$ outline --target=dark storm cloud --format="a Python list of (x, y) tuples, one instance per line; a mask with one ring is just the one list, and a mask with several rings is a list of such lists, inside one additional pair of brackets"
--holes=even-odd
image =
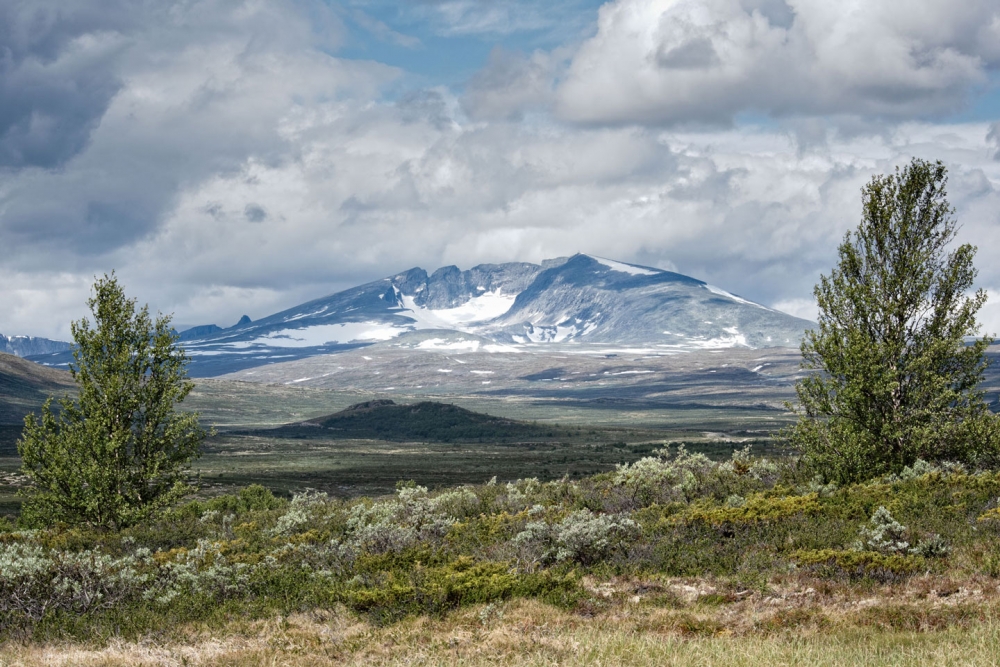
[(487, 120), (519, 120), (525, 112), (542, 109), (551, 102), (553, 84), (557, 63), (551, 55), (540, 52), (528, 56), (498, 47), (491, 52), (487, 64), (467, 82), (462, 99), (462, 107), (471, 118)]
[(33, 1), (0, 3), (0, 160), (0, 167), (58, 167), (81, 151), (122, 83), (114, 70), (115, 60), (124, 47), (125, 36), (132, 24), (134, 16), (128, 5), (111, 2), (98, 4)]
[(267, 217), (267, 212), (260, 206), (251, 202), (244, 208), (244, 215), (247, 220), (252, 223), (259, 223), (264, 221)]
[(320, 0), (287, 0), (264, 4), (215, 0), (189, 3), (137, 2), (116, 4), (99, 0), (72, 2), (0, 2), (0, 168), (6, 168), (0, 194), (0, 262), (20, 271), (42, 266), (101, 266), (107, 255), (155, 232), (183, 189), (213, 177), (239, 172), (249, 159), (272, 165), (297, 158), (296, 149), (282, 132), (281, 120), (324, 100), (362, 95), (367, 100), (386, 77), (387, 68), (341, 63), (326, 52), (335, 47), (339, 21)]

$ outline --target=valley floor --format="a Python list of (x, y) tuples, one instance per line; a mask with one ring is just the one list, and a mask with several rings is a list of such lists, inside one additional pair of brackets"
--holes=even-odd
[(567, 611), (529, 599), (469, 607), (438, 618), (421, 616), (378, 628), (343, 609), (297, 614), (255, 622), (237, 621), (212, 631), (195, 625), (173, 630), (169, 636), (95, 646), (76, 644), (19, 645), (10, 641), (0, 651), (1, 665), (129, 666), (134, 665), (641, 665), (823, 665), (1000, 665), (1000, 594), (995, 580), (972, 580), (959, 584), (946, 578), (922, 577), (901, 586), (865, 591), (780, 588), (725, 601), (706, 593), (714, 588), (708, 581), (678, 580), (648, 590), (675, 591), (677, 604), (663, 607), (661, 597), (646, 594), (650, 583), (619, 581), (592, 585), (606, 602), (600, 609)]

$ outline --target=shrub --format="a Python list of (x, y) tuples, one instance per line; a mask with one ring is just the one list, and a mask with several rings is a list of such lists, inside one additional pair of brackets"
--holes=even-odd
[(529, 560), (541, 562), (557, 562), (572, 561), (587, 565), (604, 560), (639, 535), (641, 529), (632, 519), (619, 515), (596, 515), (586, 508), (570, 514), (555, 524), (538, 521), (529, 522), (514, 539), (514, 544), (523, 549)]
[(792, 554), (791, 559), (805, 570), (824, 578), (856, 580), (869, 579), (882, 583), (897, 582), (907, 578), (920, 571), (924, 565), (923, 559), (917, 556), (896, 554), (888, 555), (879, 552), (850, 550), (846, 551), (827, 549), (824, 550), (799, 551)]
[(783, 519), (800, 514), (808, 514), (817, 512), (821, 509), (815, 494), (800, 496), (785, 496), (773, 497), (762, 494), (755, 494), (745, 499), (737, 496), (723, 506), (716, 506), (710, 503), (696, 504), (672, 517), (674, 523), (699, 521), (715, 526), (730, 524), (746, 524)]
[(881, 505), (871, 517), (868, 525), (860, 527), (859, 540), (853, 548), (857, 551), (871, 551), (883, 554), (903, 554), (909, 551), (910, 543), (906, 540), (907, 528), (896, 521), (888, 510)]
[(673, 458), (667, 450), (661, 450), (657, 456), (644, 458), (631, 464), (621, 464), (617, 466), (613, 482), (629, 490), (633, 501), (644, 507), (654, 502), (663, 503), (678, 500), (688, 501), (697, 495), (707, 474), (713, 469), (714, 463), (701, 453), (690, 454), (682, 444)]
[(49, 552), (36, 545), (15, 543), (0, 546), (0, 611), (22, 615), (36, 622), (52, 611), (64, 611), (84, 613), (93, 609), (111, 607), (138, 593), (150, 578), (144, 571), (148, 552), (139, 555), (114, 558), (97, 551), (85, 551), (77, 553)]
[(317, 511), (323, 509), (327, 503), (328, 497), (326, 493), (313, 490), (308, 490), (302, 493), (294, 495), (285, 513), (279, 517), (276, 525), (270, 531), (270, 535), (281, 535), (288, 534), (312, 522)]

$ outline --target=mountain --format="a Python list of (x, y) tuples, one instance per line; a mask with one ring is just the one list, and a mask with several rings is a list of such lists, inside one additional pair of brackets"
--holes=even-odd
[(70, 347), (70, 343), (42, 338), (26, 336), (17, 336), (7, 337), (0, 333), (0, 352), (20, 357), (24, 357), (68, 351)]
[(802, 334), (812, 323), (754, 303), (698, 280), (677, 273), (584, 255), (576, 255), (564, 263), (540, 272), (531, 285), (519, 293), (508, 311), (480, 328), (478, 333), (511, 343), (584, 341), (592, 343), (655, 345), (664, 349), (703, 349), (708, 348), (797, 346)]
[[(429, 274), (419, 267), (303, 304), (252, 322), (246, 317), (228, 330), (209, 325), (182, 334), (194, 377), (214, 376), (273, 363), (347, 351), (424, 329), (473, 335), (484, 350), (550, 344), (644, 345), (664, 352), (737, 347), (797, 346), (802, 334), (812, 323), (757, 304), (696, 279), (672, 272), (580, 254), (537, 264), (524, 263), (484, 264), (465, 271), (449, 265)], [(47, 364), (67, 364), (68, 354), (36, 359)]]
[(183, 341), (197, 339), (223, 331), (224, 329), (214, 324), (191, 327), (179, 333), (179, 340)]

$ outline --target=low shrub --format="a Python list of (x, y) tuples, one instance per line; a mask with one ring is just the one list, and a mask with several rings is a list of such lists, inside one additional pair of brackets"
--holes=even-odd
[[(897, 582), (929, 568), (956, 576), (1000, 576), (1000, 474), (917, 465), (895, 477), (839, 488), (806, 477), (792, 464), (753, 458), (745, 449), (718, 463), (680, 448), (590, 478), (544, 482), (532, 479), (432, 491), (413, 483), (401, 484), (393, 496), (342, 501), (311, 490), (282, 500), (259, 486), (173, 508), (154, 521), (116, 532), (82, 528), (0, 532), (0, 639), (23, 631), (40, 637), (85, 636), (97, 627), (140, 632), (170, 623), (280, 613), (341, 603), (382, 623), (410, 614), (441, 613), (465, 605), (533, 595), (590, 614), (608, 602), (579, 583), (579, 577), (717, 577), (736, 589), (766, 590), (774, 578), (801, 575), (863, 585)], [(771, 630), (806, 622), (808, 618), (775, 618)]]
[(516, 535), (513, 541), (526, 554), (528, 562), (555, 563), (571, 561), (586, 565), (604, 560), (623, 548), (641, 532), (639, 526), (632, 519), (618, 515), (596, 515), (586, 508), (570, 514), (557, 523), (551, 524), (544, 521), (532, 521), (527, 523), (522, 531)]
[(757, 494), (745, 499), (739, 496), (739, 502), (731, 502), (728, 498), (725, 504), (720, 506), (711, 501), (695, 505), (671, 518), (676, 523), (698, 521), (717, 526), (728, 524), (747, 524), (780, 520), (803, 514), (814, 514), (822, 510), (815, 493), (805, 495), (772, 497), (765, 494)]
[(890, 555), (871, 551), (843, 550), (826, 549), (814, 551), (799, 551), (791, 554), (791, 560), (803, 569), (821, 578), (844, 579), (852, 581), (867, 579), (882, 583), (891, 583), (904, 580), (925, 568), (925, 560), (919, 556), (894, 554)]

